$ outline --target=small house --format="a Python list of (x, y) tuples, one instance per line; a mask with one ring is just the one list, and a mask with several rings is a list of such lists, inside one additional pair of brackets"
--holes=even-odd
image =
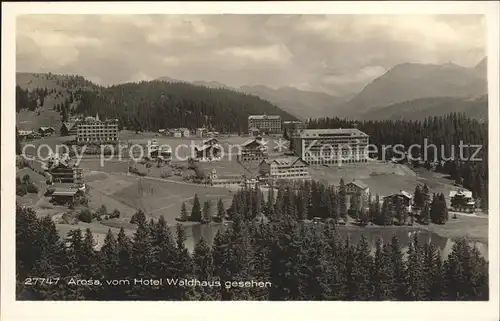
[(369, 193), (369, 189), (368, 185), (358, 180), (354, 180), (346, 184), (346, 193), (349, 195), (356, 195), (358, 192), (362, 195), (368, 195)]
[(176, 138), (180, 138), (182, 137), (182, 133), (181, 131), (177, 129), (173, 129), (172, 131), (171, 129), (172, 136)]
[(221, 154), (221, 149), (220, 145), (216, 144), (203, 144), (205, 145), (195, 147), (195, 157), (199, 159), (204, 159), (208, 160), (219, 159), (219, 158)]
[(39, 133), (41, 137), (51, 136), (55, 133), (55, 129), (52, 127), (43, 127), (43, 126), (38, 129), (38, 133)]
[(181, 128), (178, 130), (180, 130), (182, 137), (186, 137), (186, 138), (191, 136), (190, 134), (190, 130), (186, 128)]
[(401, 190), (399, 191), (401, 192), (384, 197), (384, 201), (386, 199), (391, 199), (394, 205), (397, 201), (401, 201), (403, 205), (404, 205), (408, 212), (412, 212), (412, 204), (413, 196), (409, 193), (405, 191)]

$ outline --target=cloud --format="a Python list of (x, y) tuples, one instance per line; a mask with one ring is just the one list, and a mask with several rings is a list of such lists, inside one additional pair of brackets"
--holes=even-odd
[(397, 64), (407, 62), (436, 63), (452, 62), (466, 66), (474, 66), (485, 54), (485, 18), (478, 15), (256, 15), (142, 15), (20, 15), (17, 20), (17, 70), (30, 72), (77, 73), (102, 84), (109, 84), (152, 79), (164, 76), (185, 80), (217, 81), (232, 86), (264, 84), (273, 87), (294, 86), (341, 95), (359, 90), (369, 82)]

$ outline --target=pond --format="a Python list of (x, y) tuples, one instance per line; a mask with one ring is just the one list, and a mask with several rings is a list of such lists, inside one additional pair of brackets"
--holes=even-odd
[[(390, 242), (393, 235), (396, 235), (399, 241), (402, 246), (403, 252), (406, 252), (410, 241), (416, 233), (420, 242), (429, 242), (438, 248), (445, 258), (451, 252), (454, 242), (452, 239), (438, 235), (429, 231), (412, 227), (393, 227), (373, 228), (357, 229), (345, 227), (337, 227), (338, 234), (342, 237), (350, 237), (353, 243), (357, 243), (363, 233), (374, 251), (376, 239), (380, 236), (384, 243)], [(219, 230), (227, 228), (222, 224), (213, 224), (209, 225), (195, 225), (186, 227), (186, 234), (187, 238), (185, 243), (187, 248), (191, 251), (194, 249), (194, 245), (203, 237), (207, 241), (209, 245), (212, 245), (214, 237)], [(470, 244), (476, 246), (484, 258), (488, 260), (488, 245), (484, 243), (471, 241)], [(172, 232), (175, 236), (175, 226)]]

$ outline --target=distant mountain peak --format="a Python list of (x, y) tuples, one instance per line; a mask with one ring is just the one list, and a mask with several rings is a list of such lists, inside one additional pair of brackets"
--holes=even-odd
[(469, 68), (450, 62), (438, 65), (436, 64), (402, 63), (395, 66), (384, 74), (365, 86), (362, 91), (355, 96), (339, 110), (342, 116), (350, 117), (362, 114), (367, 112), (374, 108), (382, 107), (422, 98), (443, 97), (465, 98), (480, 95), (487, 93), (486, 78), (486, 73), (482, 71), (481, 66), (485, 66), (485, 62), (482, 61), (477, 68)]

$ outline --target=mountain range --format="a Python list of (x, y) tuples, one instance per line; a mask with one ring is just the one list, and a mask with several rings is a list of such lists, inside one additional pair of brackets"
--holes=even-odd
[[(275, 89), (262, 85), (231, 87), (215, 81), (195, 81), (191, 84), (214, 88), (224, 88), (255, 95), (270, 102), (285, 111), (301, 119), (332, 116), (361, 119), (421, 119), (423, 114), (442, 115), (454, 111), (463, 112), (470, 116), (483, 120), (487, 118), (487, 58), (485, 57), (476, 66), (469, 68), (450, 63), (438, 65), (432, 64), (405, 63), (396, 65), (381, 76), (368, 83), (359, 93), (346, 97), (333, 96), (326, 93), (302, 90), (292, 87), (284, 87)], [(171, 81), (180, 81), (167, 77), (163, 77), (156, 80)]]
[(362, 90), (349, 101), (335, 110), (340, 116), (349, 117), (360, 117), (365, 114), (370, 114), (375, 109), (379, 109), (385, 106), (393, 106), (389, 109), (394, 110), (396, 104), (417, 100), (414, 104), (406, 105), (420, 105), (423, 98), (441, 98), (445, 97), (463, 100), (464, 104), (475, 101), (473, 98), (487, 95), (487, 86), (486, 57), (472, 69), (450, 63), (440, 65), (408, 63), (397, 65), (365, 86)]
[[(440, 65), (409, 63), (399, 64), (390, 69), (386, 73), (367, 84), (360, 92), (349, 97), (337, 97), (322, 92), (306, 91), (291, 87), (284, 87), (276, 89), (261, 85), (233, 87), (214, 81), (183, 81), (166, 76), (136, 87), (126, 84), (111, 86), (116, 89), (125, 88), (139, 91), (143, 99), (156, 102), (157, 97), (150, 94), (156, 94), (155, 83), (173, 83), (163, 89), (172, 92), (172, 96), (187, 99), (196, 93), (197, 98), (209, 95), (205, 87), (218, 90), (213, 93), (221, 97), (228, 97), (224, 108), (238, 117), (238, 126), (231, 130), (243, 129), (246, 115), (254, 113), (280, 114), (287, 117), (303, 119), (334, 116), (360, 120), (407, 119), (418, 120), (430, 116), (438, 116), (453, 112), (461, 112), (471, 117), (484, 121), (488, 118), (487, 74), (487, 59), (483, 58), (476, 66), (469, 68), (450, 63)], [(40, 116), (47, 114), (45, 125), (53, 123), (53, 119), (58, 117), (54, 107), (69, 97), (68, 93), (84, 88), (88, 91), (103, 91), (113, 95), (120, 91), (98, 86), (79, 76), (65, 77), (65, 75), (17, 73), (17, 84), (26, 89), (42, 88), (57, 89), (58, 94), (52, 94), (47, 97), (46, 102), (47, 108), (42, 109)], [(33, 125), (39, 118), (30, 114), (20, 113), (17, 118), (20, 123)], [(185, 113), (199, 112), (199, 106), (186, 106)], [(201, 112), (208, 118), (207, 112), (212, 113), (218, 108), (210, 106), (210, 111)], [(143, 123), (160, 125), (144, 118)], [(121, 109), (117, 107), (112, 114), (122, 113)], [(217, 119), (219, 127), (223, 126), (223, 119)], [(140, 112), (142, 108), (134, 106), (135, 112)], [(170, 104), (161, 103), (167, 108)], [(130, 111), (125, 114), (129, 117)]]

